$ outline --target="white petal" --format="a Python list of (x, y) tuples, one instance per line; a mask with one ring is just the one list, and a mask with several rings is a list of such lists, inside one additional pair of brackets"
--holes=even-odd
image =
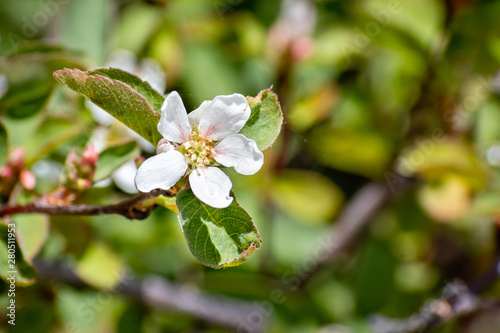
[(196, 197), (206, 204), (216, 208), (225, 208), (229, 206), (233, 200), (233, 198), (229, 196), (232, 185), (231, 181), (227, 175), (217, 167), (201, 167), (193, 171), (189, 176), (191, 188)]
[(136, 64), (137, 58), (133, 52), (122, 49), (116, 51), (111, 54), (107, 64), (109, 67), (116, 68), (126, 71), (130, 73), (135, 73), (137, 70)]
[(162, 67), (154, 59), (150, 58), (144, 58), (140, 63), (138, 71), (139, 76), (143, 81), (147, 81), (152, 87), (152, 88), (156, 90), (162, 94), (164, 94), (166, 86), (165, 83), (165, 74)]
[(115, 119), (112, 115), (105, 111), (101, 108), (92, 102), (88, 100), (86, 100), (86, 105), (87, 107), (90, 111), (93, 119), (99, 124), (104, 126), (108, 126), (112, 124)]
[(263, 164), (263, 153), (258, 148), (254, 140), (249, 139), (239, 133), (225, 138), (214, 147), (215, 155), (214, 159), (219, 163), (227, 167), (234, 167), (237, 172), (244, 175), (251, 175), (259, 171)]
[(88, 145), (93, 145), (96, 150), (96, 151), (100, 153), (101, 152), (107, 148), (107, 139), (110, 133), (110, 129), (107, 127), (98, 126), (92, 133), (90, 138), (88, 142)]
[(191, 129), (185, 107), (179, 95), (175, 90), (166, 97), (161, 109), (161, 117), (158, 126), (158, 130), (164, 138), (172, 142), (181, 143), (188, 141)]
[(228, 136), (239, 132), (243, 127), (249, 118), (251, 113), (250, 108), (244, 96), (237, 94), (227, 95), (217, 96), (204, 107), (202, 111), (200, 110), (198, 117), (199, 123), (198, 127), (201, 135), (207, 139), (211, 139), (215, 141), (219, 141)]
[(137, 167), (135, 161), (132, 159), (124, 164), (120, 167), (114, 171), (111, 177), (115, 183), (119, 188), (125, 192), (132, 194), (137, 193), (137, 189), (134, 180), (134, 178), (137, 172)]
[(212, 101), (205, 100), (207, 101), (202, 102), (202, 104), (196, 109), (188, 114), (188, 118), (191, 125), (196, 125), (198, 128), (199, 124), (199, 120), (200, 114), (204, 112), (206, 108), (209, 104)]
[(171, 188), (185, 173), (188, 167), (185, 156), (176, 150), (170, 150), (168, 152), (156, 155), (147, 159), (139, 168), (135, 180), (136, 185), (139, 191), (144, 192), (149, 192), (155, 189), (160, 188), (165, 190)]
[(156, 150), (156, 154), (165, 153), (169, 151), (170, 150), (174, 149), (174, 147), (169, 141), (164, 138), (162, 138), (158, 143)]
[(152, 154), (156, 152), (156, 147), (153, 146), (150, 142), (145, 139), (140, 135), (128, 127), (121, 123), (120, 123), (124, 128), (129, 135), (136, 141), (141, 149), (142, 150)]

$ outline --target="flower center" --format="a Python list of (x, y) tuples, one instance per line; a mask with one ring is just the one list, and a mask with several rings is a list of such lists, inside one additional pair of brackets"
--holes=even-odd
[(214, 150), (213, 149), (214, 141), (205, 139), (195, 131), (193, 131), (190, 136), (190, 140), (184, 143), (177, 149), (187, 157), (192, 168), (208, 165), (213, 161)]

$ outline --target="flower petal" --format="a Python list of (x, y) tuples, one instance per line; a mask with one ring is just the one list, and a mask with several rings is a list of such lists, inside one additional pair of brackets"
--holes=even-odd
[(174, 149), (174, 147), (167, 139), (163, 138), (161, 139), (160, 139), (157, 145), (156, 152), (156, 154), (159, 154), (168, 152), (170, 150)]
[(185, 173), (188, 167), (185, 156), (176, 150), (169, 150), (168, 152), (159, 154), (149, 158), (138, 169), (135, 179), (136, 186), (140, 192), (149, 192), (156, 188), (167, 189), (171, 188)]
[(127, 193), (132, 194), (137, 193), (137, 188), (134, 181), (133, 181), (135, 176), (137, 172), (137, 167), (135, 161), (132, 159), (124, 164), (120, 167), (114, 171), (111, 177), (117, 186), (122, 190)]
[(188, 118), (191, 126), (194, 125), (199, 126), (199, 118), (201, 113), (205, 112), (206, 107), (212, 102), (207, 100), (203, 102), (202, 103), (197, 109), (196, 109), (188, 114)]
[(234, 167), (237, 172), (244, 175), (251, 175), (256, 173), (263, 166), (263, 153), (258, 148), (254, 140), (249, 139), (241, 134), (235, 134), (225, 138), (214, 147), (215, 154), (214, 159), (219, 163), (227, 167)]
[(189, 176), (189, 180), (191, 185), (191, 188), (196, 197), (206, 204), (216, 208), (225, 208), (229, 206), (233, 200), (229, 195), (232, 185), (231, 181), (227, 175), (217, 167), (203, 167), (195, 169)]
[(235, 94), (231, 95), (224, 95), (215, 97), (212, 101), (208, 102), (206, 106), (203, 106), (203, 110), (198, 111), (199, 114), (195, 114), (199, 121), (198, 127), (200, 133), (204, 138), (211, 139), (215, 141), (219, 141), (228, 136), (239, 132), (243, 127), (249, 118), (251, 113), (250, 108), (244, 96), (240, 94)]
[(137, 73), (140, 78), (144, 81), (148, 82), (151, 86), (151, 87), (159, 92), (163, 95), (165, 91), (166, 86), (165, 81), (166, 81), (165, 76), (163, 69), (158, 62), (151, 58), (143, 58), (139, 65)]
[(176, 91), (172, 91), (166, 98), (161, 109), (161, 117), (158, 126), (158, 130), (164, 138), (172, 142), (183, 143), (189, 140), (191, 129), (188, 119), (186, 110), (180, 97)]
[(112, 115), (105, 111), (101, 108), (88, 100), (86, 100), (86, 105), (88, 109), (89, 109), (93, 119), (99, 124), (104, 126), (108, 126), (112, 124), (113, 120), (115, 120), (115, 119)]

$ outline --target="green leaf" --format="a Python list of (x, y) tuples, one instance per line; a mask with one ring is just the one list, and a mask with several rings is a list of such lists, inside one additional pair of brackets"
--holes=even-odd
[(149, 83), (140, 79), (136, 76), (125, 71), (119, 69), (111, 68), (100, 68), (92, 71), (93, 74), (102, 75), (107, 77), (113, 80), (117, 80), (127, 84), (134, 90), (144, 97), (153, 109), (160, 112), (162, 106), (165, 99), (163, 95), (151, 87)]
[(0, 107), (0, 114), (6, 114), (12, 118), (23, 118), (31, 116), (37, 113), (44, 107), (52, 93), (55, 83), (52, 78), (53, 71), (69, 66), (74, 67), (79, 67), (78, 59), (78, 55), (59, 48), (40, 45), (28, 45), (0, 62), (0, 72), (6, 76), (8, 83), (8, 90), (1, 100)]
[(314, 127), (308, 139), (310, 143), (307, 147), (315, 158), (316, 158), (325, 165), (351, 173), (362, 175), (367, 177), (378, 178), (386, 171), (391, 160), (393, 146), (392, 142), (378, 133), (373, 131), (351, 130), (346, 130), (334, 128), (331, 124), (325, 124)]
[(19, 214), (12, 218), (16, 222), (17, 239), (25, 258), (28, 262), (32, 262), (32, 259), (39, 253), (45, 242), (49, 234), (49, 227), (50, 227), (48, 215), (42, 214)]
[(280, 104), (276, 94), (271, 91), (271, 88), (260, 92), (257, 97), (247, 97), (247, 100), (251, 109), (251, 116), (240, 132), (248, 138), (254, 140), (260, 150), (265, 150), (273, 144), (280, 132), (283, 121), (283, 117)]
[(198, 43), (192, 43), (185, 48), (185, 59), (186, 63), (191, 65), (185, 67), (184, 73), (184, 77), (188, 91), (195, 104), (198, 105), (206, 99), (210, 99), (217, 95), (224, 94), (230, 94), (238, 91), (242, 91), (243, 87), (242, 83), (244, 82), (224, 55), (218, 48), (206, 43), (196, 44)]
[[(59, 23), (59, 42), (69, 49), (82, 51), (92, 58), (92, 60), (101, 63), (105, 62), (108, 49), (108, 40), (109, 18), (111, 17), (112, 5), (108, 0), (73, 0), (67, 2), (62, 7), (64, 12)], [(91, 17), (92, 23), (88, 24)]]
[(97, 242), (90, 244), (84, 255), (77, 264), (75, 271), (78, 276), (91, 285), (103, 289), (111, 289), (118, 284), (123, 273), (124, 266), (121, 258), (102, 243)]
[(98, 181), (106, 178), (109, 176), (119, 167), (139, 154), (139, 150), (137, 149), (137, 145), (135, 141), (133, 141), (124, 144), (110, 147), (100, 153), (94, 178), (94, 181)]
[[(0, 276), (5, 279), (12, 274), (11, 271), (16, 271), (16, 283), (24, 285), (33, 283), (36, 276), (36, 272), (31, 265), (33, 258), (39, 253), (47, 238), (49, 233), (49, 223), (48, 216), (43, 214), (20, 214), (15, 216), (15, 228), (11, 228), (14, 224), (8, 226), (4, 223), (0, 222)], [(8, 246), (12, 249), (14, 243), (15, 252), (15, 267), (9, 266), (13, 263), (8, 261)], [(10, 230), (15, 229), (15, 243), (9, 242), (8, 234)]]
[[(21, 247), (16, 238), (15, 242), (9, 244), (8, 241), (9, 240), (8, 235), (12, 228), (9, 228), (7, 224), (0, 222), (0, 275), (5, 281), (9, 276), (15, 274), (9, 272), (15, 272), (16, 280), (16, 284), (29, 284), (33, 283), (36, 276), (35, 270), (33, 268), (25, 259), (22, 252)], [(9, 257), (8, 246), (13, 247), (15, 256), (15, 262), (14, 267), (10, 266), (13, 262), (9, 262)]]
[[(24, 135), (27, 139), (21, 143), (26, 149), (26, 165), (32, 165), (43, 156), (48, 154), (68, 140), (77, 136), (83, 132), (83, 126), (68, 119), (60, 118), (45, 118), (31, 136)], [(9, 136), (15, 137), (13, 136), (23, 135), (24, 132), (19, 129), (27, 129), (23, 125), (26, 123), (22, 122), (18, 122), (10, 120), (6, 124), (9, 132)]]
[(154, 90), (148, 83), (142, 81), (133, 75), (117, 69), (99, 69), (95, 71), (90, 71), (84, 72), (77, 69), (65, 69), (54, 72), (54, 76), (56, 80), (88, 98), (97, 105), (143, 137), (155, 146), (162, 137), (157, 130), (157, 125), (161, 115), (159, 112), (164, 99), (162, 95)]
[(182, 190), (177, 197), (177, 205), (179, 209), (178, 219), (191, 251), (196, 258), (204, 265), (217, 268), (236, 266), (247, 260), (249, 256), (254, 250), (259, 249), (262, 241), (259, 233), (248, 214), (238, 204), (235, 199), (228, 208), (217, 209), (207, 205), (198, 200), (191, 190)]
[(336, 184), (332, 182), (329, 178), (309, 170), (287, 169), (272, 176), (269, 193), (277, 205), (287, 214), (294, 218), (299, 222), (310, 225), (327, 223), (337, 213), (341, 206), (343, 201), (343, 194)]

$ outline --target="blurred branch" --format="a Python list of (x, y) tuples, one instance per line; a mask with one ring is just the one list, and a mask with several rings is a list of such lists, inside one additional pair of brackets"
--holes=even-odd
[(441, 298), (430, 300), (425, 303), (419, 311), (408, 318), (404, 319), (393, 319), (378, 315), (371, 318), (371, 323), (374, 331), (378, 333), (422, 333), (452, 320), (472, 314), (478, 311), (490, 308), (495, 306), (495, 302), (481, 300), (469, 290), (469, 289), (462, 281), (455, 281), (446, 285), (443, 290)]
[[(330, 240), (327, 246), (319, 256), (317, 261), (316, 272), (341, 257), (344, 252), (357, 238), (365, 228), (368, 223), (374, 216), (394, 194), (398, 193), (406, 187), (407, 181), (401, 177), (400, 184), (397, 191), (391, 192), (386, 184), (375, 182), (369, 183), (360, 189), (345, 208), (335, 223), (330, 235)], [(300, 281), (303, 287), (311, 278), (315, 274), (310, 274), (304, 279)]]
[(34, 203), (23, 205), (4, 205), (0, 206), (0, 217), (16, 214), (25, 213), (45, 213), (55, 215), (95, 215), (118, 214), (131, 219), (144, 219), (148, 217), (152, 210), (156, 207), (154, 203), (147, 205), (141, 205), (146, 200), (155, 198), (161, 195), (171, 197), (176, 194), (169, 190), (168, 191), (157, 189), (147, 193), (140, 193), (132, 197), (115, 204), (109, 205), (87, 205), (83, 204), (77, 205), (61, 205), (49, 204), (40, 199)]
[[(178, 312), (209, 323), (225, 327), (234, 331), (242, 331), (252, 333), (259, 333), (264, 331), (265, 320), (249, 323), (243, 320), (257, 308), (251, 303), (219, 295), (212, 295), (191, 287), (174, 283), (158, 276), (151, 275), (142, 280), (129, 276), (124, 276), (118, 286), (111, 290), (100, 290), (99, 292), (114, 294), (119, 294), (141, 303), (155, 310), (164, 310)], [(95, 289), (80, 279), (72, 270), (56, 264), (49, 264), (35, 260), (34, 265), (40, 279), (47, 281), (64, 283), (79, 289)]]

